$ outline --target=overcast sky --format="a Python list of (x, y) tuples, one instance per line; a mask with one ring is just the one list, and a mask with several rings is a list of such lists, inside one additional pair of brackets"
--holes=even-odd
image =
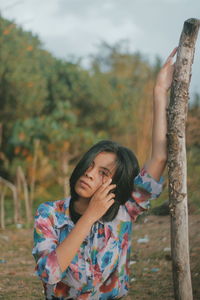
[[(200, 19), (200, 0), (17, 0), (0, 0), (0, 11), (3, 17), (14, 20), (26, 30), (30, 30), (38, 35), (42, 41), (45, 48), (58, 57), (64, 58), (68, 58), (72, 55), (80, 57), (87, 57), (88, 55), (97, 51), (97, 45), (103, 40), (111, 44), (113, 44), (123, 39), (129, 40), (129, 46), (131, 51), (138, 50), (144, 54), (151, 60), (158, 54), (164, 60), (173, 48), (178, 44), (184, 21), (191, 17)], [(200, 74), (200, 36), (196, 45), (196, 53), (193, 68), (193, 73), (191, 85), (192, 92), (196, 91), (200, 92), (200, 86), (199, 82)]]

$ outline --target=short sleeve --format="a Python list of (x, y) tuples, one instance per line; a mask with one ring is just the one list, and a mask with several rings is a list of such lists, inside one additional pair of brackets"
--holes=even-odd
[(134, 189), (131, 194), (131, 197), (125, 204), (129, 214), (133, 220), (135, 220), (139, 214), (146, 210), (150, 207), (150, 200), (158, 198), (162, 191), (162, 187), (164, 179), (162, 176), (159, 181), (155, 180), (147, 171), (144, 166), (136, 178), (135, 176), (134, 183)]
[(41, 204), (36, 212), (34, 228), (34, 247), (32, 253), (36, 261), (36, 273), (45, 283), (54, 284), (61, 280), (65, 276), (65, 272), (61, 272), (61, 270), (57, 258), (55, 249), (57, 248), (58, 242), (56, 233), (53, 225), (54, 223), (52, 211), (52, 205), (48, 203)]

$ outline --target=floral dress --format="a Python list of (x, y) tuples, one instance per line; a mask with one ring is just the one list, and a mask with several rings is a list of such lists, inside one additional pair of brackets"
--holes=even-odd
[(59, 266), (56, 254), (56, 248), (68, 235), (75, 225), (70, 217), (69, 209), (70, 197), (65, 199), (52, 202), (47, 202), (39, 206), (35, 218), (33, 255), (36, 261), (36, 273), (41, 279), (43, 283), (45, 291), (46, 299), (57, 299), (61, 300), (70, 299), (76, 299), (81, 300), (86, 299), (95, 300), (118, 299), (127, 295), (129, 287), (129, 265), (131, 245), (132, 228), (137, 216), (147, 209), (150, 204), (149, 200), (157, 198), (161, 194), (163, 178), (157, 181), (150, 176), (144, 167), (134, 181), (134, 189), (130, 198), (125, 204), (120, 206), (117, 216), (111, 222), (96, 221), (93, 225), (70, 264), (63, 273)]

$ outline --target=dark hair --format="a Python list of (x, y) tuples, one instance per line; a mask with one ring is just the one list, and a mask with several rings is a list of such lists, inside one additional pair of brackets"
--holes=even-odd
[(110, 152), (115, 153), (117, 158), (116, 163), (116, 170), (111, 183), (115, 183), (117, 185), (115, 191), (115, 202), (102, 217), (102, 221), (112, 221), (117, 214), (119, 209), (119, 206), (124, 204), (130, 197), (133, 189), (134, 179), (139, 173), (139, 166), (137, 158), (131, 150), (115, 142), (107, 140), (104, 140), (99, 142), (93, 146), (86, 152), (73, 171), (70, 178), (70, 183), (71, 201), (75, 201), (79, 198), (75, 190), (75, 185), (77, 181), (85, 172), (89, 167), (97, 155), (102, 152)]

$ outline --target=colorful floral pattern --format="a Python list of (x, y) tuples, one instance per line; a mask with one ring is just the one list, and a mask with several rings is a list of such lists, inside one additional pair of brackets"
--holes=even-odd
[(161, 194), (163, 177), (159, 182), (150, 177), (144, 167), (134, 181), (134, 190), (131, 198), (125, 204), (120, 206), (118, 213), (114, 220), (109, 222), (96, 221), (93, 225), (90, 232), (81, 245), (77, 253), (66, 270), (61, 272), (56, 255), (56, 248), (58, 244), (66, 238), (74, 226), (69, 214), (69, 209), (70, 197), (66, 199), (52, 202), (47, 202), (39, 206), (35, 218), (33, 255), (36, 261), (36, 273), (42, 280), (45, 289), (46, 299), (53, 299), (53, 296), (60, 300), (71, 299), (84, 299), (97, 300), (118, 299), (128, 293), (129, 283), (129, 269), (128, 265), (130, 256), (132, 228), (132, 223), (136, 221), (137, 216), (149, 207), (149, 200), (156, 198)]

